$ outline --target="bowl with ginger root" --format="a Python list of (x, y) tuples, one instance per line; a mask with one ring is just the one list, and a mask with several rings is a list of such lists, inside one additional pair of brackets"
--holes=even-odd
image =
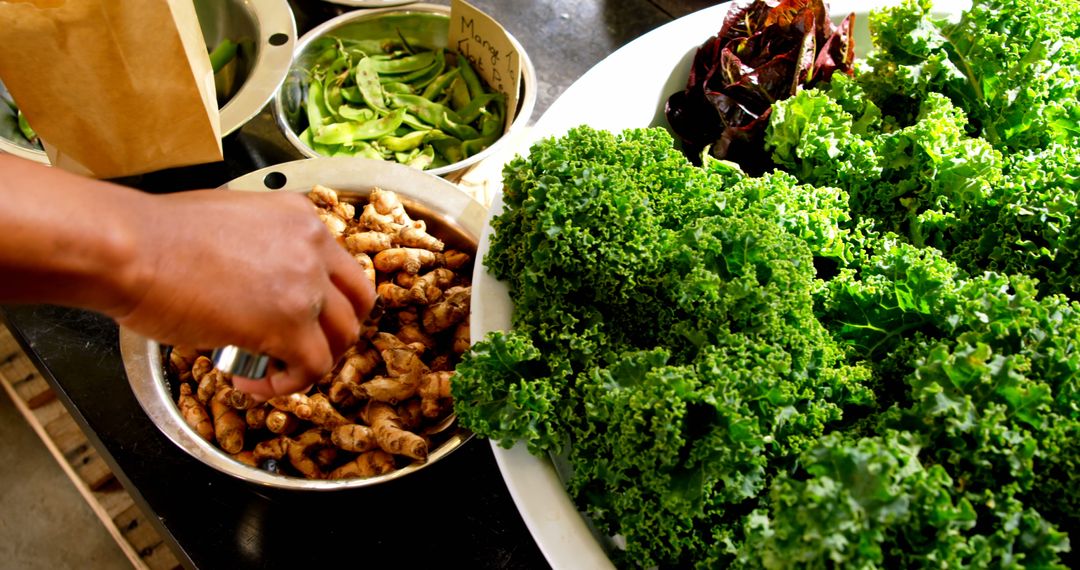
[(455, 424), (450, 390), (455, 364), (469, 345), (471, 278), (477, 243), (487, 213), (484, 207), (452, 184), (433, 175), (393, 163), (357, 158), (321, 158), (285, 163), (253, 172), (230, 182), (222, 189), (302, 192), (308, 196), (325, 225), (377, 285), (378, 305), (363, 325), (360, 340), (342, 356), (331, 371), (307, 391), (259, 403), (232, 387), (230, 375), (215, 368), (208, 350), (163, 345), (121, 327), (121, 352), (132, 390), (147, 415), (171, 441), (208, 466), (250, 482), (271, 487), (307, 490), (332, 490), (374, 485), (425, 468), (459, 447), (473, 435)]

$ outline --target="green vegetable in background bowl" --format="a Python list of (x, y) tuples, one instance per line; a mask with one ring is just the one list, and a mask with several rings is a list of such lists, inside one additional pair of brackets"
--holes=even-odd
[(307, 84), (303, 87), (306, 124), (298, 137), (304, 144), (323, 156), (355, 156), (394, 161), (420, 169), (435, 168), (459, 161), (485, 149), (502, 135), (506, 111), (504, 95), (490, 92), (465, 59), (446, 49), (414, 49), (403, 37), (398, 41), (363, 40), (329, 36), (320, 39), (312, 48), (317, 54), (310, 69)]

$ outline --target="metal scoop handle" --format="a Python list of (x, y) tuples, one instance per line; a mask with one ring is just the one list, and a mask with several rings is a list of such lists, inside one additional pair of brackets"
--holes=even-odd
[(237, 376), (255, 379), (265, 378), (271, 358), (267, 355), (253, 352), (234, 346), (230, 345), (216, 349), (212, 352), (211, 359), (218, 370)]

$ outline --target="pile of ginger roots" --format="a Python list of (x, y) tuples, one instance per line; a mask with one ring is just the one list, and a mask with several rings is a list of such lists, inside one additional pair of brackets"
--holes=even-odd
[(424, 220), (412, 220), (396, 193), (373, 188), (357, 217), (357, 205), (341, 199), (335, 190), (318, 185), (308, 194), (327, 228), (352, 255), (376, 285), (377, 305), (361, 329), (360, 340), (343, 355), (334, 368), (305, 394), (297, 393), (260, 403), (231, 386), (231, 376), (216, 369), (206, 353), (185, 347), (172, 347), (168, 358), (173, 377), (179, 381), (178, 407), (185, 421), (198, 435), (242, 463), (283, 474), (315, 479), (344, 479), (387, 474), (408, 463), (426, 461), (433, 438), (446, 431), (453, 418), (449, 384), (458, 358), (468, 347), (472, 252), (448, 249), (442, 240), (428, 233)]

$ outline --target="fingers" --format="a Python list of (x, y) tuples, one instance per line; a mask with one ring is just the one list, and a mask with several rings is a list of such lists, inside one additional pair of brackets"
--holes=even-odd
[(331, 248), (335, 251), (330, 255), (329, 266), (329, 276), (334, 285), (352, 304), (356, 317), (361, 321), (367, 317), (373, 307), (375, 295), (375, 287), (355, 259), (335, 242)]
[(327, 293), (319, 319), (320, 326), (335, 359), (356, 343), (358, 339), (360, 326), (359, 318), (350, 300), (337, 289), (331, 288)]
[(267, 378), (252, 379), (234, 376), (232, 380), (234, 388), (250, 395), (258, 402), (264, 402), (276, 396), (280, 396), (298, 392), (304, 392), (311, 384), (307, 376), (296, 368), (286, 368), (285, 370), (275, 369), (268, 373)]

